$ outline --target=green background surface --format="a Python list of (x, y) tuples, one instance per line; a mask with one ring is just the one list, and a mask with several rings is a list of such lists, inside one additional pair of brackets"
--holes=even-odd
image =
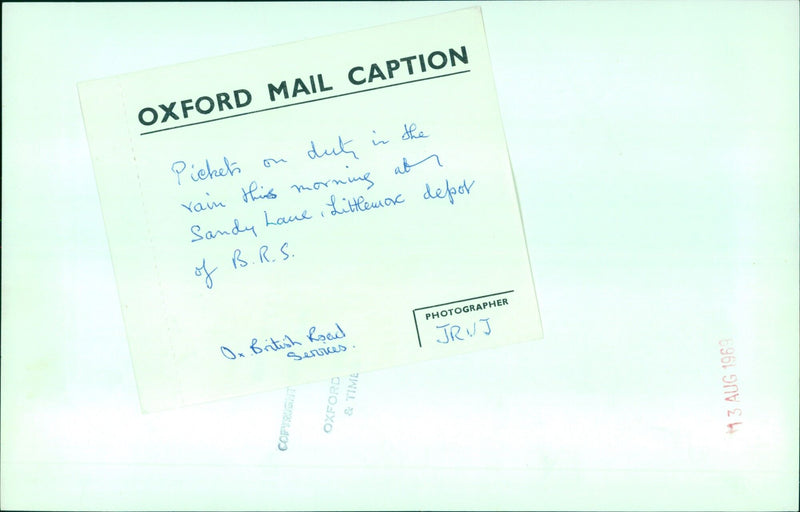
[[(544, 340), (362, 376), (358, 415), (330, 436), (321, 438), (322, 407), (304, 409), (300, 395), (317, 396), (312, 385), (299, 388), (294, 436), (308, 442), (283, 458), (274, 452), (285, 393), (274, 392), (152, 415), (141, 416), (75, 84), (81, 81), (444, 12), (475, 3), (318, 4), (3, 4), (2, 415), (0, 506), (5, 509), (276, 509), (367, 508), (686, 510), (791, 510), (798, 505), (798, 7), (796, 2), (670, 3), (588, 2), (486, 3), (483, 16), (544, 326)], [(729, 435), (718, 342), (725, 338), (735, 345), (743, 424)]]

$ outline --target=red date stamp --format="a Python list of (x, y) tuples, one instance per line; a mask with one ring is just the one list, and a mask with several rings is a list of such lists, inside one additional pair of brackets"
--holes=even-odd
[(726, 434), (733, 434), (739, 430), (743, 424), (740, 391), (740, 382), (736, 372), (736, 360), (734, 343), (732, 339), (723, 339), (718, 342), (719, 347), (721, 370), (722, 368), (722, 385), (724, 401), (727, 414), (726, 421), (730, 421), (727, 425)]

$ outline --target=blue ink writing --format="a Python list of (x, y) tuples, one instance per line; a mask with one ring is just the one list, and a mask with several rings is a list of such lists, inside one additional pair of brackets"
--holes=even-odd
[(206, 267), (206, 261), (203, 257), (202, 263), (200, 267), (195, 267), (195, 275), (202, 278), (205, 274), (205, 284), (208, 289), (212, 289), (213, 285), (212, 274), (218, 269), (215, 267), (209, 271)]
[(277, 340), (272, 337), (269, 340), (263, 347), (258, 347), (259, 340), (256, 338), (252, 338), (250, 348), (253, 354), (259, 354), (263, 352), (277, 352), (295, 346), (302, 346), (301, 342), (293, 340), (289, 335), (285, 335), (281, 340)]
[(371, 172), (366, 172), (362, 175), (358, 176), (350, 176), (340, 179), (336, 179), (336, 178), (323, 181), (315, 181), (312, 185), (296, 184), (290, 185), (290, 188), (294, 188), (298, 193), (302, 193), (304, 191), (315, 191), (324, 188), (328, 188), (333, 185), (337, 186), (355, 183), (360, 181), (368, 184), (366, 190), (370, 189), (374, 186), (374, 182), (370, 177)]
[(345, 338), (346, 334), (342, 328), (338, 323), (335, 323), (336, 329), (334, 332), (328, 332), (324, 334), (318, 334), (316, 326), (310, 327), (307, 336), (308, 340), (313, 343), (319, 341), (326, 342)]
[[(195, 182), (209, 180), (216, 178), (236, 175), (241, 174), (242, 170), (238, 167), (236, 162), (229, 161), (227, 157), (223, 157), (224, 166), (219, 168), (212, 168), (208, 159), (206, 159), (204, 167), (195, 168), (195, 164), (191, 164), (191, 169), (189, 173), (190, 178)], [(171, 171), (176, 175), (178, 185), (181, 186), (181, 175), (187, 168), (186, 162), (182, 161), (175, 161), (171, 167)]]
[(341, 344), (337, 346), (327, 346), (313, 349), (307, 352), (304, 352), (302, 356), (292, 351), (288, 352), (285, 356), (296, 361), (300, 361), (311, 358), (333, 354), (346, 351), (347, 349), (345, 346)]
[[(451, 324), (437, 325), (436, 328), (441, 329), (444, 336), (443, 339), (436, 339), (436, 342), (446, 344), (455, 341), (464, 341), (465, 339), (462, 335), (462, 328), (465, 332), (465, 335), (471, 338), (480, 335), (489, 336), (492, 331), (488, 318), (483, 318), (478, 321), (484, 324), (478, 324), (478, 322), (473, 322), (472, 331), (471, 333), (468, 325), (462, 327), (460, 324)], [(479, 326), (483, 329), (479, 333), (478, 328)]]
[[(379, 137), (377, 141), (376, 141), (374, 137), (371, 139), (373, 146), (384, 145), (389, 143), (389, 141), (380, 139)], [(377, 135), (375, 130), (371, 130), (374, 135)]]
[(427, 157), (415, 163), (410, 164), (404, 156), (403, 161), (403, 166), (402, 170), (399, 166), (395, 168), (394, 173), (399, 175), (406, 174), (410, 172), (412, 168), (427, 161), (432, 158), (434, 158), (436, 163), (439, 167), (444, 167), (441, 163), (437, 154), (432, 154)]
[(352, 140), (343, 141), (341, 136), (338, 136), (338, 148), (326, 149), (321, 153), (319, 153), (315, 145), (314, 140), (310, 141), (311, 149), (307, 151), (307, 156), (311, 159), (318, 159), (327, 156), (337, 156), (343, 154), (350, 154), (354, 159), (358, 159), (358, 157), (354, 151), (346, 148), (347, 144), (351, 143)]
[(424, 134), (421, 130), (416, 134), (417, 127), (415, 123), (411, 123), (410, 125), (404, 124), (404, 132), (402, 136), (402, 140), (410, 140), (422, 138), (428, 138), (429, 136)]
[(248, 266), (248, 261), (242, 258), (241, 254), (241, 250), (237, 248), (234, 252), (232, 260), (233, 266), (234, 269)]
[(269, 168), (274, 164), (284, 163), (288, 162), (285, 159), (281, 158), (277, 159), (269, 158), (264, 158), (263, 163), (264, 167)]
[(265, 226), (278, 226), (312, 219), (311, 215), (309, 214), (307, 210), (303, 210), (302, 213), (296, 215), (282, 216), (277, 217), (277, 219), (270, 222), (267, 211), (264, 211), (265, 222)]
[(331, 208), (330, 215), (337, 215), (358, 212), (364, 212), (375, 209), (403, 204), (405, 200), (400, 192), (393, 197), (389, 196), (377, 201), (369, 201), (362, 196), (354, 197), (348, 200), (343, 198), (338, 203), (334, 195), (330, 195), (330, 201), (325, 205)]
[(255, 238), (257, 235), (254, 226), (240, 226), (238, 218), (235, 218), (231, 230), (209, 230), (202, 232), (202, 227), (196, 224), (191, 226), (190, 231), (194, 237), (191, 241), (192, 243), (205, 240), (211, 240), (221, 236), (237, 236), (244, 233), (250, 232)]
[(431, 187), (427, 182), (425, 185), (426, 190), (422, 197), (426, 200), (435, 199), (447, 199), (451, 205), (454, 204), (455, 196), (464, 194), (469, 195), (475, 183), (474, 179), (468, 186), (465, 179), (460, 185), (452, 186), (446, 178), (444, 188), (437, 188), (432, 192)]
[(278, 196), (274, 192), (274, 188), (270, 188), (269, 191), (263, 192), (266, 190), (264, 186), (260, 186), (256, 181), (251, 181), (247, 188), (241, 187), (242, 193), (242, 200), (246, 203), (262, 199), (274, 199)]
[[(248, 267), (256, 263), (261, 264), (287, 261), (295, 256), (290, 251), (288, 242), (283, 242), (280, 246), (277, 253), (274, 247), (277, 247), (277, 244), (272, 246), (264, 244), (258, 247), (257, 254), (257, 259), (248, 257), (245, 251), (239, 248), (234, 249), (232, 255), (231, 262), (234, 270)], [(273, 247), (272, 251), (269, 247)]]
[(177, 179), (178, 186), (181, 186), (180, 175), (184, 171), (186, 167), (186, 163), (183, 161), (175, 161), (171, 167), (171, 171), (176, 175)]
[[(220, 351), (224, 357), (230, 360), (234, 360), (237, 358), (237, 354), (235, 353), (229, 348), (225, 346), (221, 346)], [(239, 353), (238, 356), (241, 357), (245, 357), (243, 353)]]
[[(319, 334), (315, 325), (309, 328), (307, 337), (302, 340), (292, 338), (288, 333), (279, 338), (271, 337), (261, 339), (257, 337), (251, 338), (248, 349), (242, 352), (234, 350), (226, 346), (220, 346), (220, 354), (228, 360), (235, 360), (257, 355), (284, 352), (287, 358), (298, 361), (344, 352), (349, 349), (343, 344), (332, 345), (328, 343), (344, 339), (346, 335), (343, 329), (339, 324), (335, 322), (335, 329)], [(315, 348), (299, 353), (285, 350), (300, 347), (307, 347), (310, 342)]]
[[(274, 262), (278, 260), (268, 258), (267, 253), (269, 249), (269, 245), (262, 245), (259, 249), (259, 259), (260, 263), (265, 263)], [(281, 261), (285, 261), (291, 257), (294, 257), (294, 254), (290, 254), (287, 252), (288, 246), (288, 242), (284, 242), (280, 249), (280, 251), (283, 257)]]
[[(215, 208), (223, 208), (227, 206), (220, 201), (215, 201), (211, 200), (204, 202), (195, 202), (190, 200), (188, 204), (184, 203), (180, 205), (190, 212), (199, 212), (211, 210)], [(205, 194), (210, 197), (210, 195), (207, 191)]]

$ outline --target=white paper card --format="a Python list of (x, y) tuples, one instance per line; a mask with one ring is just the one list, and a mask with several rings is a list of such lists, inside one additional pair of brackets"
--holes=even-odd
[(522, 224), (493, 81), (480, 10), (476, 8), (361, 31), (82, 83), (79, 91), (142, 408), (151, 411), (541, 338), (542, 332)]

